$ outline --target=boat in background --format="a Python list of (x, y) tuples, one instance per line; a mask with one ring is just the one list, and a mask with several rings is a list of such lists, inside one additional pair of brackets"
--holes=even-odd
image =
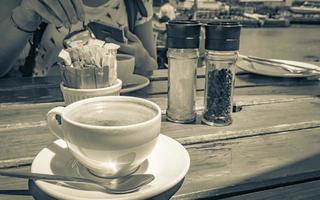
[(304, 5), (298, 6), (294, 6), (290, 7), (290, 11), (294, 13), (301, 14), (320, 14), (320, 1), (307, 1), (302, 4)]

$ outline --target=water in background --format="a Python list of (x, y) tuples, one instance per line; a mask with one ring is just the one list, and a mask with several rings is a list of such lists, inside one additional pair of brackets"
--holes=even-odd
[(272, 28), (243, 28), (241, 34), (240, 53), (246, 55), (261, 56), (259, 57), (282, 59), (310, 62), (315, 64), (320, 65), (320, 26), (304, 26), (302, 27)]

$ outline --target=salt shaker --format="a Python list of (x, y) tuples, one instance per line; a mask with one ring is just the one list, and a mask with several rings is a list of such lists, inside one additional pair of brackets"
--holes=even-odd
[(200, 29), (201, 25), (197, 22), (193, 21), (170, 21), (167, 25), (167, 45), (168, 49), (167, 53), (168, 61), (168, 105), (166, 115), (168, 121), (179, 123), (190, 123), (196, 120), (195, 102), (196, 92), (196, 73), (199, 57), (199, 45)]
[(218, 126), (226, 126), (232, 123), (231, 115), (233, 106), (233, 93), (235, 77), (235, 64), (238, 56), (239, 44), (241, 25), (236, 22), (221, 22), (208, 23), (206, 26), (206, 38), (205, 42), (206, 56), (206, 69), (204, 103), (204, 111), (202, 117), (202, 122), (209, 125)]

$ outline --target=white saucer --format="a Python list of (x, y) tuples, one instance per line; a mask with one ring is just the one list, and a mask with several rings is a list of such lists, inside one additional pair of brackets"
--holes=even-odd
[[(246, 71), (260, 75), (262, 75), (276, 77), (294, 78), (305, 77), (313, 76), (316, 74), (308, 73), (297, 73), (289, 72), (285, 69), (281, 69), (281, 67), (271, 66), (273, 65), (262, 64), (255, 62), (251, 62), (243, 60), (239, 60), (236, 64), (240, 68)], [(281, 62), (295, 65), (310, 69), (315, 69), (320, 70), (320, 67), (317, 66), (309, 63), (295, 61), (287, 60), (282, 60), (274, 59), (272, 60)]]
[[(136, 192), (125, 194), (110, 194), (97, 189), (92, 189), (92, 186), (82, 185), (61, 184), (54, 182), (47, 182), (39, 180), (35, 180), (36, 186), (49, 195), (57, 199), (80, 200), (94, 199), (98, 200), (117, 199), (125, 200), (128, 199), (144, 199), (152, 197), (162, 193), (177, 185), (185, 176), (190, 166), (190, 158), (188, 153), (182, 145), (173, 139), (164, 135), (160, 134), (155, 148), (148, 158), (135, 173), (145, 173), (152, 174), (156, 177), (153, 181)], [(77, 162), (69, 152), (66, 144), (63, 140), (59, 139), (41, 151), (35, 158), (31, 167), (31, 172), (36, 173), (55, 174), (59, 175), (78, 176), (88, 178), (99, 179), (91, 174), (81, 165)]]
[(145, 87), (149, 85), (150, 82), (148, 78), (141, 75), (133, 74), (126, 80), (122, 80), (122, 88), (120, 92), (123, 94), (124, 93), (126, 93), (136, 91)]

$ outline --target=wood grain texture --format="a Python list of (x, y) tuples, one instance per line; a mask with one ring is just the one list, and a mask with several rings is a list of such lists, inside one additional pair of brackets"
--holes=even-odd
[[(216, 196), (229, 196), (225, 194), (232, 194), (236, 191), (250, 191), (258, 187), (257, 183), (264, 184), (259, 186), (276, 188), (280, 187), (279, 183), (292, 181), (292, 176), (302, 174), (302, 177), (294, 180), (303, 180), (308, 181), (310, 177), (319, 177), (320, 153), (319, 138), (320, 128), (295, 131), (290, 133), (285, 132), (281, 134), (260, 136), (256, 137), (237, 139), (206, 143), (191, 145), (185, 145), (191, 157), (191, 166), (182, 187), (175, 196), (174, 199), (193, 199)], [(27, 180), (13, 178), (1, 177), (0, 176), (0, 199), (15, 199), (15, 193), (26, 189)], [(317, 171), (317, 173), (310, 175), (306, 178), (306, 173)], [(16, 170), (29, 170), (29, 167), (21, 167)], [(3, 193), (11, 193), (2, 196)], [(29, 199), (23, 198), (19, 196), (20, 199)]]
[(320, 128), (303, 130), (273, 135), (269, 135), (231, 140), (187, 146), (188, 151), (191, 157), (191, 167), (187, 175), (184, 183), (181, 189), (176, 195), (177, 199), (181, 198), (186, 199), (193, 199), (216, 195), (232, 188), (231, 186), (241, 185), (245, 183), (258, 181), (262, 182), (265, 180), (318, 170), (320, 159), (320, 148), (319, 144), (320, 140)]
[(320, 198), (320, 181), (316, 181), (314, 182), (309, 182), (301, 184), (284, 187), (277, 188), (275, 189), (252, 193), (244, 195), (241, 195), (229, 198), (225, 198), (224, 200), (271, 200), (269, 199), (276, 200), (282, 200), (286, 199), (295, 200), (319, 200)]
[[(312, 190), (315, 190), (315, 188), (320, 178), (320, 171), (311, 172), (303, 173), (295, 175), (289, 175), (282, 177), (273, 178), (265, 180), (250, 182), (246, 182), (229, 186), (224, 188), (220, 188), (214, 189), (210, 191), (202, 191), (201, 195), (194, 196), (191, 198), (204, 199), (211, 199), (216, 200), (221, 199), (225, 199), (229, 200), (234, 199), (247, 199), (249, 196), (249, 199), (277, 199), (281, 198), (288, 199), (292, 199), (292, 194), (288, 193), (288, 189), (291, 193), (291, 190), (293, 190), (300, 195), (295, 194), (300, 198), (307, 199), (311, 196), (312, 197), (320, 196), (319, 190), (311, 195), (307, 193), (302, 189), (307, 185), (313, 188)], [(190, 199), (190, 195), (180, 195), (173, 198), (175, 199)], [(297, 189), (302, 191), (296, 191)]]
[(305, 125), (312, 127), (317, 127), (320, 119), (320, 102), (318, 98), (314, 100), (299, 102), (288, 102), (250, 106), (245, 107), (239, 112), (233, 114), (233, 124), (226, 127), (212, 127), (201, 124), (199, 115), (196, 124), (174, 124), (169, 122), (163, 121), (161, 131), (166, 134), (183, 142), (183, 140), (192, 142), (192, 138), (196, 139), (193, 142), (198, 142), (206, 137), (217, 138), (220, 136), (225, 137), (223, 136), (233, 135), (233, 136), (245, 134), (253, 135), (256, 133), (274, 133), (284, 131), (291, 129), (307, 128)]
[[(0, 200), (33, 200), (32, 196), (30, 194), (28, 188), (27, 180), (26, 179), (22, 179), (6, 177), (0, 176)], [(25, 166), (23, 167), (15, 168), (9, 170), (16, 171), (30, 171), (30, 166)]]
[[(305, 78), (280, 78), (260, 76), (251, 74), (240, 74), (236, 76), (235, 85), (236, 91), (242, 91), (236, 88), (243, 88), (254, 87), (256, 91), (259, 87), (273, 86), (272, 90), (273, 89), (281, 89), (274, 86), (284, 86), (293, 87), (293, 86), (297, 87), (299, 92), (299, 87), (308, 86), (312, 90), (312, 86), (316, 88), (320, 86), (319, 81), (315, 80), (309, 80)], [(167, 94), (168, 82), (164, 78), (159, 79), (161, 80), (156, 80), (151, 82), (149, 86), (133, 94), (143, 95), (144, 94), (150, 95), (159, 94)], [(204, 91), (205, 80), (204, 78), (197, 78), (197, 91)], [(307, 92), (306, 90), (303, 92)]]
[[(178, 124), (166, 122), (164, 115), (161, 129), (161, 133), (176, 139), (186, 147), (191, 157), (191, 167), (183, 185), (174, 198), (179, 199), (192, 199), (217, 196), (217, 194), (230, 193), (234, 190), (233, 186), (242, 187), (249, 184), (250, 188), (255, 188), (257, 182), (263, 183), (281, 177), (285, 178), (318, 170), (320, 163), (320, 136), (320, 85), (318, 81), (302, 79), (282, 79), (252, 75), (247, 73), (239, 72), (237, 78), (237, 84), (235, 90), (235, 105), (242, 110), (233, 114), (233, 125), (225, 127), (212, 127), (201, 124), (200, 119), (203, 107), (203, 74), (199, 74), (198, 87), (199, 91), (196, 104), (198, 117), (195, 124)], [(24, 165), (30, 165), (34, 156), (43, 148), (56, 139), (48, 130), (45, 119), (47, 113), (51, 108), (63, 105), (61, 94), (56, 79), (52, 78), (44, 79), (24, 79), (11, 82), (0, 80), (0, 152), (0, 168), (14, 168), (18, 166), (17, 170), (30, 170)], [(129, 95), (144, 97), (159, 104), (164, 113), (167, 106), (166, 93), (166, 72), (162, 71), (152, 77), (152, 84), (144, 90)], [(0, 177), (0, 199), (32, 199), (27, 193), (25, 180)], [(298, 191), (299, 185), (287, 187), (292, 189), (284, 190), (282, 197), (292, 197), (287, 192)], [(254, 199), (255, 194), (246, 194), (241, 197)], [(278, 198), (267, 192), (260, 196)], [(310, 183), (309, 187), (315, 187), (319, 184)], [(281, 195), (281, 189), (272, 189), (277, 192)], [(313, 197), (304, 192), (305, 197)]]
[[(60, 77), (52, 77), (48, 78), (36, 78), (38, 79), (27, 78), (0, 80), (0, 103), (17, 102), (54, 102), (63, 100), (59, 85), (61, 80)], [(292, 92), (295, 94), (310, 94), (320, 87), (319, 81), (315, 80), (308, 80), (304, 78), (281, 78), (267, 77), (244, 73), (239, 73), (236, 78), (235, 87), (238, 88), (243, 88), (254, 87), (255, 91), (259, 91), (260, 87), (267, 87), (269, 90), (261, 88), (261, 90), (266, 92), (272, 90), (276, 93), (286, 92), (280, 89), (282, 88), (274, 86), (288, 86), (289, 88), (288, 95)], [(160, 75), (151, 77), (151, 84), (146, 88), (139, 91), (128, 94), (129, 95), (136, 95), (141, 96), (145, 95), (166, 94), (167, 92), (167, 84), (166, 69), (157, 71)], [(197, 89), (202, 92), (204, 88), (204, 77), (200, 74), (197, 80)], [(241, 90), (235, 89), (235, 94), (243, 94)]]
[[(202, 142), (206, 142), (231, 139), (233, 138), (250, 137), (259, 135), (280, 133), (284, 131), (291, 131), (319, 127), (320, 123), (320, 98), (298, 98), (291, 101), (283, 101), (265, 104), (265, 98), (263, 104), (259, 104), (254, 100), (252, 106), (248, 100), (242, 102), (247, 102), (240, 112), (234, 113), (233, 118), (234, 122), (231, 126), (223, 127), (212, 127), (201, 124), (200, 120), (201, 110), (199, 110), (197, 123), (193, 124), (176, 124), (163, 120), (161, 129), (161, 133), (176, 139), (183, 144), (192, 144)], [(0, 149), (2, 153), (0, 155), (0, 167), (5, 167), (9, 166), (11, 161), (14, 166), (26, 157), (30, 157), (34, 156), (43, 148), (55, 139), (46, 126), (45, 115), (49, 109), (55, 106), (61, 105), (61, 103), (52, 103), (47, 104), (37, 104), (23, 105), (19, 104), (2, 110), (0, 116), (6, 124), (0, 124), (0, 134), (2, 138), (0, 141)], [(155, 98), (149, 99), (163, 106), (165, 99), (163, 98)], [(254, 96), (249, 99), (256, 99)]]
[(0, 104), (0, 120), (1, 118), (0, 125), (0, 130), (4, 128), (12, 128), (27, 127), (29, 123), (30, 124), (36, 124), (38, 123), (39, 125), (43, 124), (46, 119), (46, 115), (50, 109), (51, 109), (58, 106), (64, 106), (64, 102), (57, 102), (55, 103), (49, 103), (33, 104), (27, 103), (29, 104)]

